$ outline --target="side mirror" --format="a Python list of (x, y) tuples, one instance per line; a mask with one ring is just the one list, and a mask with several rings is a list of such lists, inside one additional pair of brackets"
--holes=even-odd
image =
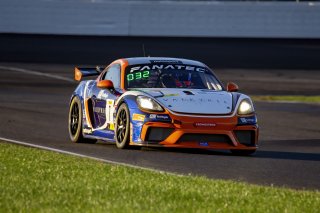
[(230, 92), (237, 92), (239, 89), (238, 85), (232, 82), (229, 82), (227, 85), (227, 91)]
[(109, 80), (102, 80), (97, 83), (97, 87), (101, 88), (102, 89), (114, 89), (113, 82)]

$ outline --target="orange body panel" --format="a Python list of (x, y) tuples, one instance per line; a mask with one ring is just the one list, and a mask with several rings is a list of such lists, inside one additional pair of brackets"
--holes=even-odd
[(86, 118), (87, 122), (89, 127), (92, 128), (93, 127), (91, 121), (92, 118), (90, 118), (89, 110), (87, 109), (89, 109), (88, 104), (89, 99), (85, 99), (87, 100), (84, 100), (84, 104), (85, 112), (87, 113), (85, 113), (87, 117)]
[(81, 81), (82, 77), (82, 74), (80, 70), (76, 67), (75, 68), (75, 80), (77, 81)]
[[(156, 144), (152, 144), (147, 146), (157, 146), (172, 147), (191, 148), (214, 149), (238, 149), (253, 150), (257, 149), (258, 133), (258, 125), (237, 126), (237, 115), (231, 116), (204, 117), (184, 116), (177, 115), (166, 111), (166, 114), (170, 115), (173, 121), (172, 123), (147, 122), (143, 125), (141, 133), (141, 140), (145, 141), (148, 128), (153, 127), (173, 128), (174, 130), (165, 140)], [(231, 140), (232, 144), (212, 141), (209, 141), (213, 143), (208, 143), (208, 146), (200, 146), (199, 141), (189, 142), (178, 141), (182, 135), (187, 133), (208, 134), (218, 134), (227, 135)], [(239, 143), (234, 133), (234, 130), (250, 130), (255, 132), (255, 146), (247, 146)], [(194, 125), (195, 123), (214, 124), (210, 126), (201, 126), (197, 127)]]

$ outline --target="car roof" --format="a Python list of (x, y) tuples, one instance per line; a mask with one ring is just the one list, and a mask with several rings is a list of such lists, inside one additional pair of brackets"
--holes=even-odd
[(206, 65), (201, 62), (193, 60), (186, 59), (180, 58), (162, 57), (133, 57), (131, 58), (126, 58), (124, 59), (128, 61), (128, 65), (145, 64), (161, 63), (174, 64), (182, 64), (198, 66), (202, 66), (206, 67)]

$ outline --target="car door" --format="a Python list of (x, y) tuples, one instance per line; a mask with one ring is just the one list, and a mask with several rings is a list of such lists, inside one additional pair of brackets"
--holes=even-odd
[[(93, 106), (93, 112), (95, 127), (95, 129), (104, 130), (108, 131), (109, 130), (113, 130), (114, 128), (113, 116), (115, 108), (114, 109), (114, 104), (117, 97), (114, 91), (107, 89), (102, 89), (97, 87), (94, 90), (92, 98)], [(113, 64), (106, 68), (101, 76), (100, 80), (108, 80), (112, 81), (115, 89), (120, 88), (120, 71), (121, 69), (120, 64)]]

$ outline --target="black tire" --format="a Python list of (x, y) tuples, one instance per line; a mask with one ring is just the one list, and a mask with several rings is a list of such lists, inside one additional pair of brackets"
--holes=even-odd
[(240, 156), (247, 156), (252, 155), (257, 151), (255, 150), (230, 150), (232, 154)]
[(130, 133), (130, 117), (129, 110), (126, 104), (124, 103), (120, 105), (120, 106), (116, 116), (115, 128), (115, 132), (116, 146), (121, 149), (125, 149), (129, 148), (130, 139), (129, 141)]
[(68, 121), (68, 125), (69, 135), (72, 142), (77, 143), (96, 143), (97, 140), (93, 139), (88, 139), (83, 137), (82, 130), (82, 111), (81, 102), (80, 100), (77, 96), (73, 98), (70, 104)]

